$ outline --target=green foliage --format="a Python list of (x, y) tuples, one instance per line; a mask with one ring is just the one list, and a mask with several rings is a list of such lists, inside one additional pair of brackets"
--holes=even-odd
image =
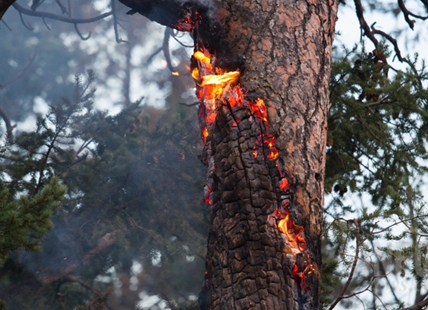
[[(204, 240), (208, 227), (208, 210), (203, 202), (201, 181), (204, 177), (204, 168), (197, 158), (200, 151), (198, 130), (193, 111), (179, 109), (157, 110), (137, 102), (126, 107), (117, 115), (110, 116), (93, 108), (94, 90), (90, 88), (95, 77), (90, 70), (86, 82), (76, 77), (73, 97), (51, 105), (46, 116), (39, 116), (35, 130), (18, 134), (13, 144), (5, 144), (0, 155), (5, 161), (4, 174), (7, 179), (10, 196), (25, 192), (30, 195), (41, 195), (51, 182), (58, 182), (54, 175), (69, 189), (61, 207), (52, 216), (53, 228), (42, 243), (43, 251), (36, 255), (20, 252), (12, 254), (0, 271), (0, 297), (6, 300), (10, 309), (69, 309), (85, 304), (91, 309), (96, 309), (95, 304), (87, 304), (96, 288), (105, 291), (116, 281), (124, 282), (121, 292), (127, 299), (110, 297), (109, 307), (124, 309), (134, 309), (142, 289), (149, 295), (163, 296), (184, 307), (190, 306), (189, 294), (197, 295), (203, 282), (204, 266)], [(135, 265), (142, 265), (142, 270), (134, 271)], [(131, 289), (131, 278), (135, 287)], [(19, 291), (13, 288), (20, 285)]]
[(18, 199), (11, 198), (8, 188), (4, 188), (0, 193), (0, 226), (2, 229), (0, 232), (0, 263), (2, 266), (10, 251), (16, 251), (21, 248), (30, 251), (41, 251), (41, 240), (53, 226), (51, 219), (52, 214), (60, 205), (66, 191), (66, 186), (59, 184), (58, 179), (53, 177), (43, 188), (40, 192), (33, 197), (23, 195)]
[[(354, 260), (356, 246), (360, 251), (357, 263), (368, 271), (353, 276), (348, 292), (365, 291), (369, 288), (384, 287), (391, 292), (395, 290), (387, 277), (394, 275), (405, 277), (408, 270), (418, 284), (425, 280), (427, 265), (425, 255), (427, 244), (418, 236), (425, 234), (427, 214), (420, 187), (422, 176), (427, 172), (428, 102), (428, 91), (424, 86), (428, 78), (423, 61), (420, 70), (416, 70), (417, 60), (406, 70), (396, 70), (387, 63), (389, 55), (386, 45), (371, 53), (355, 48), (333, 62), (330, 88), (331, 100), (329, 123), (325, 187), (330, 201), (325, 210), (326, 224), (324, 235), (325, 246), (336, 254), (327, 259), (327, 266), (322, 277), (327, 289), (339, 293), (337, 283), (327, 280), (335, 275), (334, 263), (341, 270), (349, 270)], [(348, 191), (357, 195), (362, 203), (350, 206), (344, 203)], [(359, 226), (358, 231), (348, 220), (356, 217)], [(392, 241), (398, 241), (406, 247), (396, 246)], [(349, 275), (344, 274), (341, 281), (346, 281)], [(403, 303), (394, 296), (396, 305)]]

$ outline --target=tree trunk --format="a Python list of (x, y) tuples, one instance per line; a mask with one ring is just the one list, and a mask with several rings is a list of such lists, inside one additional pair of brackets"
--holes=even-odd
[[(219, 109), (211, 135), (211, 146), (214, 159), (212, 223), (208, 241), (206, 295), (207, 309), (319, 309), (319, 279), (323, 200), (323, 185), (327, 121), (329, 102), (328, 90), (331, 61), (331, 54), (337, 6), (335, 1), (292, 2), (280, 1), (247, 1), (221, 0), (218, 16), (226, 49), (218, 51), (220, 57), (241, 56), (244, 61), (240, 83), (251, 96), (264, 99), (268, 110), (270, 131), (276, 138), (276, 146), (280, 155), (278, 160), (269, 162), (265, 155), (260, 160), (252, 155), (257, 140), (261, 133), (258, 123), (251, 121), (251, 111), (239, 111), (240, 122), (236, 129), (230, 125), (237, 116), (226, 108)], [(289, 212), (295, 224), (303, 227), (311, 269), (306, 276), (306, 287), (302, 279), (292, 274), (298, 258), (284, 242), (281, 231), (267, 219), (284, 203), (284, 199), (290, 199)], [(282, 174), (274, 167), (280, 163), (290, 184), (289, 198), (277, 188)]]
[[(212, 222), (208, 241), (206, 283), (200, 297), (201, 309), (319, 309), (319, 273), (321, 262), (321, 237), (323, 213), (323, 187), (327, 122), (329, 103), (328, 91), (331, 63), (332, 45), (337, 8), (336, 0), (294, 1), (216, 0), (217, 8), (205, 7), (203, 11), (198, 9), (199, 3), (178, 6), (190, 17), (177, 23), (166, 18), (171, 10), (147, 9), (147, 2), (156, 5), (152, 0), (120, 0), (135, 10), (176, 29), (194, 30), (196, 49), (208, 55), (215, 54), (215, 66), (226, 71), (239, 69), (241, 86), (228, 86), (214, 106), (215, 120), (207, 125), (205, 106), (200, 113), (206, 141), (203, 159), (209, 167), (208, 174), (209, 179), (207, 200), (212, 204)], [(243, 96), (238, 107), (232, 107), (230, 97), (238, 98), (241, 91)], [(267, 107), (268, 121), (263, 115), (263, 106), (255, 103), (263, 99)], [(201, 79), (201, 62), (193, 59), (192, 68), (198, 68)], [(286, 219), (285, 228), (280, 229), (280, 221)], [(195, 29), (187, 21), (195, 22)]]

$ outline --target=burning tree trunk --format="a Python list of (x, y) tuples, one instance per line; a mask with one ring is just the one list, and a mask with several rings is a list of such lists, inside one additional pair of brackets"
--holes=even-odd
[(177, 3), (177, 11), (171, 10), (171, 1), (163, 11), (164, 1), (144, 0), (121, 0), (135, 11), (180, 30), (193, 32), (195, 40), (195, 53), (192, 59), (192, 74), (197, 84), (197, 95), (201, 103), (199, 114), (204, 145), (203, 160), (208, 167), (208, 180), (206, 188), (206, 200), (212, 207), (212, 222), (208, 243), (206, 282), (200, 297), (201, 308), (209, 309), (319, 309), (319, 278), (323, 199), (323, 185), (328, 104), (328, 86), (331, 62), (331, 54), (337, 6), (336, 0), (320, 1), (253, 1), (217, 0), (217, 9), (207, 8), (196, 2)]

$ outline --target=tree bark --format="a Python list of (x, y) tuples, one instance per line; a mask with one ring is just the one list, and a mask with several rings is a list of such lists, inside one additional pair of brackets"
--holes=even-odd
[[(203, 158), (208, 165), (213, 158), (213, 166), (209, 167), (210, 195), (208, 201), (212, 202), (212, 222), (208, 241), (206, 282), (200, 297), (201, 309), (320, 309), (319, 288), (321, 257), (321, 239), (323, 212), (325, 154), (332, 45), (337, 9), (336, 0), (291, 1), (269, 0), (216, 0), (216, 9), (205, 6), (200, 19), (200, 28), (195, 30), (196, 49), (206, 48), (216, 56), (216, 66), (229, 70), (238, 69), (241, 73), (240, 83), (246, 96), (242, 108), (233, 109), (226, 104), (217, 105), (215, 121), (209, 130), (208, 140)], [(276, 209), (284, 211), (285, 205), (295, 231), (303, 230), (305, 249), (297, 254), (277, 225)], [(265, 124), (255, 120), (254, 112), (248, 107), (259, 98), (266, 103), (269, 121)], [(183, 27), (171, 20), (164, 20), (169, 14), (150, 6), (150, 18), (165, 24), (179, 29)], [(259, 138), (274, 135), (275, 146), (279, 153), (279, 159), (269, 159), (269, 150)], [(140, 7), (135, 2), (157, 4), (154, 0), (135, 1), (132, 9), (144, 15), (148, 10)], [(277, 185), (284, 177), (289, 181), (288, 191), (281, 191)], [(185, 7), (192, 8), (193, 14), (183, 13), (194, 18), (198, 2)], [(303, 270), (302, 260), (311, 267)], [(254, 155), (255, 150), (263, 156)]]
[(219, 110), (212, 131), (212, 148), (215, 170), (214, 175), (212, 221), (208, 244), (207, 262), (206, 301), (207, 309), (319, 309), (319, 273), (321, 261), (321, 241), (326, 134), (329, 103), (328, 89), (331, 63), (331, 54), (337, 8), (336, 1), (246, 1), (220, 0), (218, 16), (223, 39), (217, 50), (220, 64), (223, 57), (241, 58), (244, 63), (236, 66), (242, 70), (240, 83), (250, 96), (264, 99), (268, 109), (270, 131), (276, 138), (276, 147), (279, 151), (280, 159), (292, 189), (292, 194), (289, 212), (296, 225), (303, 226), (312, 269), (306, 280), (309, 290), (303, 288), (292, 275), (294, 260), (290, 257), (280, 231), (269, 223), (268, 217), (280, 206), (283, 199), (277, 187), (280, 177), (277, 170), (268, 160), (255, 160), (251, 154), (260, 131), (256, 123), (251, 123), (250, 112), (240, 111), (238, 131), (229, 125), (236, 117), (223, 108)]

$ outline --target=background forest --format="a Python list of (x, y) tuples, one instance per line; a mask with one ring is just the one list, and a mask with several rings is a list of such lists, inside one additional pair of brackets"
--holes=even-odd
[[(144, 308), (197, 309), (197, 297), (203, 284), (205, 248), (209, 225), (209, 206), (204, 203), (205, 168), (198, 158), (202, 148), (196, 108), (190, 105), (195, 101), (188, 65), (193, 41), (136, 15), (124, 15), (129, 10), (118, 2), (74, 0), (62, 8), (57, 1), (16, 2), (28, 10), (82, 18), (97, 16), (113, 9), (117, 14), (92, 23), (75, 25), (51, 19), (21, 15), (12, 7), (5, 15), (0, 30), (0, 113), (1, 117), (0, 170), (0, 288), (0, 308), (15, 309), (129, 309)], [(380, 42), (375, 51), (370, 43), (362, 41), (350, 51), (337, 44), (332, 72), (328, 144), (322, 298), (325, 309), (331, 308), (338, 302), (337, 308), (372, 309), (397, 309), (426, 300), (427, 209), (424, 194), (428, 129), (426, 74), (423, 61), (411, 55), (398, 65), (397, 52), (390, 42)], [(370, 1), (365, 9), (383, 13), (389, 20), (404, 19), (395, 13), (397, 3)], [(395, 35), (410, 44), (419, 38), (397, 27)], [(341, 7), (346, 11), (352, 3)]]

